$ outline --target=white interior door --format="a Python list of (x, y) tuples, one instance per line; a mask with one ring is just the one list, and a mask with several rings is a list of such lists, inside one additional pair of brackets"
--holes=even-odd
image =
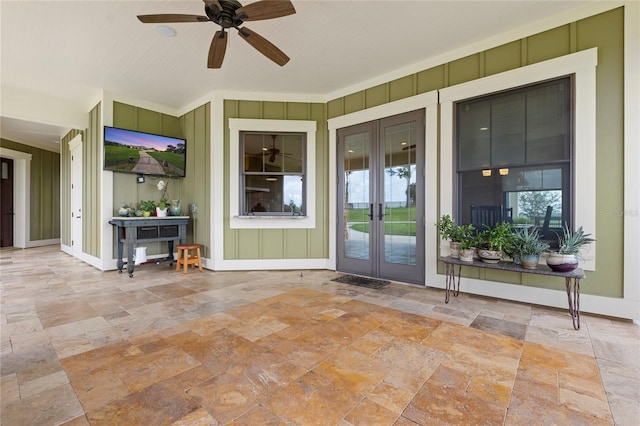
[(71, 223), (71, 243), (73, 256), (80, 258), (82, 253), (82, 220), (83, 215), (82, 212), (83, 176), (82, 159), (83, 149), (81, 136), (77, 135), (70, 143), (69, 146), (71, 157)]

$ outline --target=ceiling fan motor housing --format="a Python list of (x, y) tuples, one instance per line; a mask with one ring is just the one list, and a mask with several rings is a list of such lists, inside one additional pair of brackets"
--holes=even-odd
[(243, 20), (236, 18), (236, 10), (243, 6), (238, 1), (234, 0), (218, 0), (218, 4), (223, 8), (219, 11), (215, 3), (205, 3), (205, 13), (212, 21), (226, 29), (242, 25)]

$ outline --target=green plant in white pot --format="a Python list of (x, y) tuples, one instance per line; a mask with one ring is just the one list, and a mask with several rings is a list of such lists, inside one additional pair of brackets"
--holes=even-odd
[(451, 252), (450, 256), (457, 259), (459, 256), (459, 246), (461, 242), (469, 238), (473, 235), (474, 228), (472, 224), (464, 225), (457, 225), (454, 219), (449, 215), (443, 215), (440, 220), (436, 225), (441, 238), (450, 241), (450, 248)]
[(546, 261), (548, 266), (553, 270), (557, 272), (569, 272), (577, 268), (578, 264), (578, 255), (581, 249), (589, 245), (594, 239), (590, 238), (591, 234), (585, 234), (581, 226), (574, 231), (570, 230), (567, 224), (564, 224), (562, 235), (558, 234), (558, 250), (548, 254)]
[(459, 260), (467, 262), (473, 262), (474, 258), (476, 239), (472, 232), (459, 242)]
[(538, 230), (534, 227), (530, 228), (527, 227), (523, 228), (518, 228), (514, 235), (515, 239), (513, 244), (517, 253), (520, 257), (522, 267), (526, 269), (536, 269), (538, 265), (541, 253), (549, 248), (549, 244), (542, 241)]
[(484, 230), (477, 235), (478, 253), (482, 261), (486, 263), (497, 263), (502, 259), (503, 251), (510, 246), (514, 238), (510, 225), (506, 221), (492, 228), (486, 226)]

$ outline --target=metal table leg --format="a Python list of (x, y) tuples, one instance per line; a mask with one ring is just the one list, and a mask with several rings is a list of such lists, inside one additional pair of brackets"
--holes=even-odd
[(569, 312), (572, 318), (574, 329), (579, 330), (580, 328), (580, 308), (579, 304), (580, 294), (580, 283), (578, 278), (573, 278), (573, 292), (571, 286), (571, 282), (572, 278), (566, 278), (566, 287), (568, 299)]
[(445, 266), (446, 283), (445, 294), (445, 303), (448, 303), (450, 298), (450, 293), (452, 293), (455, 298), (459, 295), (459, 287), (460, 281), (461, 265), (458, 265), (458, 271), (457, 282), (456, 280), (455, 269), (455, 265), (446, 263)]

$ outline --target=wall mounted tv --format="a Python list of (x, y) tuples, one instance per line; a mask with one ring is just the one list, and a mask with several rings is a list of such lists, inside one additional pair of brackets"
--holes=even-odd
[(105, 126), (104, 131), (104, 170), (150, 175), (184, 177), (185, 173), (186, 153), (186, 141), (182, 139)]

